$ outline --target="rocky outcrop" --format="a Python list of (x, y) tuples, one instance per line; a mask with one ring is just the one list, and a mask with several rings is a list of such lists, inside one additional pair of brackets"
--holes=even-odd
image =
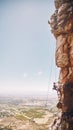
[[(71, 81), (69, 82), (73, 82), (73, 0), (55, 0), (55, 5), (56, 9), (54, 14), (52, 15), (50, 20), (49, 22), (52, 29), (51, 30), (51, 31), (54, 35), (56, 39), (56, 65), (61, 68), (59, 81), (63, 83), (66, 83), (68, 79), (69, 80)], [(64, 79), (65, 77), (65, 81)]]
[(62, 130), (73, 130), (73, 0), (55, 0), (55, 7), (56, 9), (53, 15), (51, 16), (50, 21), (48, 21), (51, 27), (51, 31), (55, 37), (56, 39), (56, 55), (55, 53), (56, 64), (59, 68), (60, 67), (59, 81), (60, 85), (58, 83), (57, 91), (59, 94), (59, 101), (57, 105), (58, 108), (62, 110), (61, 120), (60, 123), (59, 128)]

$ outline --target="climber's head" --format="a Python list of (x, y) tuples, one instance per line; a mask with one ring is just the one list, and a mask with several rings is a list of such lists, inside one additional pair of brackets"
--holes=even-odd
[(59, 9), (60, 5), (60, 4), (59, 0), (55, 0), (54, 2), (55, 4), (55, 8), (58, 9)]

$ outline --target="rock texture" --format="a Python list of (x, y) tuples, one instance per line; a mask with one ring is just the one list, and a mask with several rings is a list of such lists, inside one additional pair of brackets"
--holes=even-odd
[[(48, 22), (49, 23), (51, 27), (51, 31), (55, 37), (56, 39), (56, 55), (55, 53), (56, 64), (59, 68), (60, 66), (59, 83), (57, 87), (55, 86), (58, 93), (59, 101), (57, 105), (57, 106), (60, 110), (61, 108), (62, 114), (60, 118), (59, 125), (53, 129), (52, 127), (52, 130), (59, 130), (57, 129), (64, 130), (73, 130), (73, 0), (55, 0), (54, 2), (56, 10), (55, 10), (54, 14), (53, 14)], [(56, 122), (58, 121), (57, 119)]]

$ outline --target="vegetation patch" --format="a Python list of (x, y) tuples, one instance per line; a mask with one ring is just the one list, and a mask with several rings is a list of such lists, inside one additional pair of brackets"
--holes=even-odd
[(2, 128), (0, 126), (0, 130), (12, 130), (12, 128), (11, 128), (7, 126)]
[(36, 118), (42, 118), (45, 114), (45, 112), (36, 110), (35, 109), (31, 109), (25, 112), (26, 116), (30, 117), (31, 119), (31, 117)]
[(23, 115), (19, 114), (18, 116), (18, 113), (15, 117), (15, 118), (20, 120), (27, 121), (28, 119)]

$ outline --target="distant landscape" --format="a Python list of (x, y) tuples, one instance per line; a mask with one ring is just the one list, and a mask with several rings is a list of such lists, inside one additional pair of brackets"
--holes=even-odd
[(52, 96), (47, 99), (45, 98), (47, 97), (41, 96), (37, 96), (35, 97), (31, 96), (27, 97), (29, 96), (24, 97), (26, 96), (20, 97), (12, 97), (8, 96), (7, 98), (7, 96), (5, 97), (1, 96), (0, 99), (0, 130), (49, 130), (49, 125), (53, 122), (54, 118), (57, 113), (56, 105), (57, 99)]

